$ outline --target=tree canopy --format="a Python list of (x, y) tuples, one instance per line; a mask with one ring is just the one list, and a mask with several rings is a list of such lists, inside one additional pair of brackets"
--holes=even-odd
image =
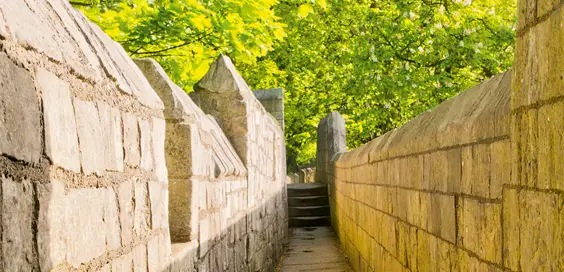
[(193, 84), (202, 77), (215, 57), (221, 52), (231, 56), (250, 86), (256, 89), (282, 87), (286, 90), (285, 96), (287, 152), (291, 163), (305, 164), (315, 157), (316, 128), (319, 120), (331, 111), (339, 111), (347, 120), (348, 144), (350, 148), (356, 147), (394, 128), (452, 96), (483, 80), (510, 68), (512, 63), (515, 38), (516, 2), (508, 0), (277, 0), (98, 0), (94, 2), (75, 0), (74, 4), (83, 10), (111, 36), (123, 45), (132, 57), (154, 57), (163, 65), (173, 80), (190, 93)]

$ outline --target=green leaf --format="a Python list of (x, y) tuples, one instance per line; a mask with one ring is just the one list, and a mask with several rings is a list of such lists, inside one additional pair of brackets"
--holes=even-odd
[(308, 15), (314, 11), (312, 5), (308, 3), (307, 3), (299, 6), (298, 11), (298, 17), (300, 18), (304, 18), (308, 16)]

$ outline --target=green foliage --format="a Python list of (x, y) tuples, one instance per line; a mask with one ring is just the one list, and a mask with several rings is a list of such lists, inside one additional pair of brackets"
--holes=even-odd
[(202, 77), (215, 57), (221, 52), (231, 56), (251, 87), (256, 89), (285, 87), (286, 132), (288, 161), (306, 165), (315, 155), (316, 128), (320, 119), (332, 111), (339, 111), (347, 120), (348, 146), (354, 148), (402, 124), (413, 117), (477, 83), (509, 68), (512, 62), (516, 15), (515, 1), (500, 0), (208, 0), (75, 0), (74, 4), (81, 9), (134, 57), (152, 57), (158, 60), (176, 83), (189, 92), (193, 84)]
[(284, 25), (279, 22), (272, 9), (277, 0), (210, 0), (206, 1), (192, 0), (75, 0), (74, 5), (82, 9), (89, 18), (96, 23), (115, 40), (121, 43), (127, 52), (134, 58), (150, 57), (157, 59), (175, 82), (189, 92), (194, 84), (206, 73), (212, 61), (221, 53), (228, 54), (240, 64), (253, 65), (258, 57), (263, 56), (273, 48), (273, 44), (285, 38)]
[(510, 68), (512, 63), (515, 34), (516, 9), (514, 1), (498, 0), (401, 0), (358, 1), (346, 0), (331, 0), (322, 6), (315, 6), (313, 11), (302, 7), (311, 3), (301, 0), (282, 0), (275, 8), (277, 14), (287, 26), (288, 37), (257, 64), (275, 63), (280, 70), (244, 68), (245, 76), (251, 85), (260, 88), (278, 86), (286, 88), (286, 126), (288, 154), (297, 158), (298, 164), (307, 163), (312, 155), (304, 151), (315, 142), (316, 127), (320, 119), (332, 111), (338, 111), (347, 119), (348, 147), (354, 148), (402, 124), (450, 97), (483, 80)]

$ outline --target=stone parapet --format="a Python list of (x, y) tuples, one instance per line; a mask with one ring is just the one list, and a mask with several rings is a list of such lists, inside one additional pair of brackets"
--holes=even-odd
[[(249, 91), (247, 104), (237, 104), (242, 122), (231, 122), (233, 130), (224, 129), (225, 120), (205, 113), (165, 75), (160, 66), (151, 60), (138, 60), (136, 65), (121, 47), (64, 0), (28, 0), (22, 1), (0, 0), (0, 82), (3, 87), (0, 93), (0, 238), (0, 271), (227, 271), (272, 271), (287, 236), (287, 213), (285, 191), (285, 162), (283, 133), (276, 122)], [(238, 147), (249, 151), (241, 157)], [(237, 83), (245, 84), (237, 73)], [(236, 130), (244, 123), (245, 131)]]

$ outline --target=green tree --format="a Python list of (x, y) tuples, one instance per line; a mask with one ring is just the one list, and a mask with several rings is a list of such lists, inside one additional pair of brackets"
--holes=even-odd
[(316, 127), (320, 119), (331, 111), (339, 111), (347, 120), (348, 146), (354, 148), (402, 124), (413, 117), (477, 83), (509, 68), (512, 62), (516, 15), (515, 1), (508, 0), (74, 0), (73, 4), (81, 9), (134, 57), (151, 57), (160, 62), (175, 82), (190, 92), (194, 83), (202, 77), (215, 57), (220, 53), (229, 54), (251, 86), (256, 89), (282, 87), (286, 89), (285, 104), (287, 151), (290, 164), (306, 164), (315, 158)]
[(79, 8), (94, 22), (116, 41), (120, 42), (127, 52), (134, 58), (150, 57), (156, 59), (165, 69), (173, 81), (190, 93), (194, 84), (206, 73), (211, 63), (221, 53), (227, 54), (240, 64), (253, 65), (258, 57), (263, 56), (272, 49), (275, 42), (283, 39), (285, 35), (284, 26), (275, 15), (273, 9), (276, 0), (165, 0), (73, 0), (73, 5)]
[(515, 1), (500, 0), (329, 0), (321, 5), (305, 0), (281, 0), (275, 7), (276, 13), (287, 26), (288, 37), (264, 57), (253, 67), (245, 67), (243, 71), (250, 84), (258, 88), (280, 86), (286, 89), (286, 125), (288, 152), (291, 160), (301, 164), (309, 162), (315, 155), (316, 126), (321, 118), (331, 111), (339, 111), (347, 119), (348, 147), (354, 148), (400, 125), (448, 98), (483, 80), (510, 68), (512, 62), (516, 15)]

